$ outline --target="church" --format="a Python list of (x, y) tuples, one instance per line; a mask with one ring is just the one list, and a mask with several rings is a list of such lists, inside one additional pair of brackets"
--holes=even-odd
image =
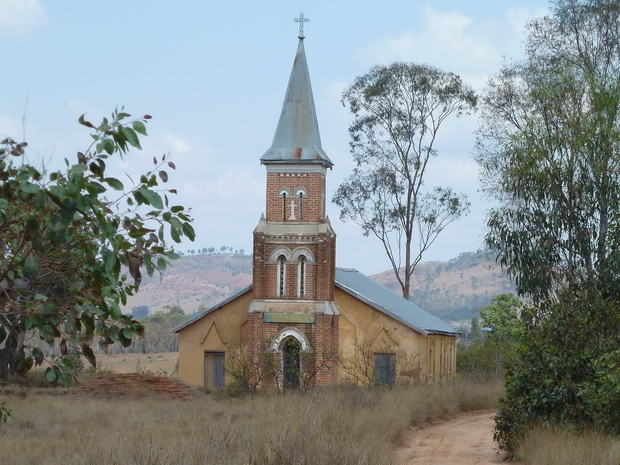
[(456, 333), (452, 327), (354, 269), (336, 268), (336, 236), (326, 212), (326, 177), (333, 164), (322, 148), (305, 51), (302, 27), (282, 110), (272, 145), (259, 160), (266, 170), (266, 199), (265, 209), (253, 233), (253, 281), (251, 285), (173, 329), (179, 336), (179, 378), (188, 385), (222, 388), (242, 373), (257, 385), (270, 385), (296, 389), (341, 382), (389, 385), (421, 381), (434, 382), (454, 376), (456, 366)]

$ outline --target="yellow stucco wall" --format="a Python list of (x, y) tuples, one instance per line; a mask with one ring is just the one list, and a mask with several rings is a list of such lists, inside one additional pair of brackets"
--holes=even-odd
[[(227, 360), (231, 352), (239, 348), (244, 338), (244, 331), (248, 315), (248, 309), (252, 300), (252, 291), (244, 294), (179, 331), (179, 379), (187, 384), (195, 386), (204, 385), (204, 375), (205, 351), (223, 351), (227, 354), (224, 356)], [(227, 373), (225, 382), (229, 383), (230, 379)]]
[(417, 381), (417, 379), (438, 380), (455, 374), (456, 362), (456, 337), (440, 335), (424, 335), (373, 308), (337, 287), (335, 298), (336, 304), (340, 312), (339, 342), (341, 359), (339, 366), (338, 379), (362, 382), (369, 376), (361, 372), (372, 366), (374, 353), (395, 353), (397, 383)]
[[(454, 375), (456, 367), (456, 337), (440, 335), (423, 335), (336, 287), (335, 301), (339, 311), (339, 361), (337, 377), (339, 381), (348, 380), (361, 383), (365, 382), (363, 373), (364, 365), (370, 369), (366, 375), (366, 379), (371, 376), (374, 353), (394, 353), (395, 357), (397, 383), (413, 382), (419, 380), (438, 381)], [(252, 301), (252, 292), (249, 291), (179, 331), (179, 378), (187, 384), (196, 386), (204, 385), (205, 352), (225, 352), (226, 361), (247, 339), (248, 309)], [(227, 373), (226, 384), (232, 380)]]

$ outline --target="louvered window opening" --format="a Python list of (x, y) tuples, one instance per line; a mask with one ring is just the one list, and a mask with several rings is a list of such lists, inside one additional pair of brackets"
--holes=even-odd
[(282, 255), (279, 259), (279, 297), (284, 297), (285, 291), (285, 268), (286, 258)]

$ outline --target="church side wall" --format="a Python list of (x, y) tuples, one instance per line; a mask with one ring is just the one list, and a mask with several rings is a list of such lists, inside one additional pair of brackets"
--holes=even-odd
[(340, 289), (336, 288), (336, 304), (340, 312), (340, 346), (341, 360), (338, 376), (340, 380), (348, 380), (364, 384), (369, 382), (373, 372), (374, 354), (395, 354), (396, 383), (406, 383), (421, 380), (433, 381), (445, 376), (452, 376), (455, 372), (456, 338), (452, 336), (425, 336), (394, 319), (384, 314)]
[(431, 335), (427, 337), (427, 361), (426, 377), (429, 382), (439, 382), (448, 379), (456, 374), (456, 337), (443, 336), (439, 335)]

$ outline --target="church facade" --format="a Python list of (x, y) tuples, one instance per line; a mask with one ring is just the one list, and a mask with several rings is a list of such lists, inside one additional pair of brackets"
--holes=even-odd
[(455, 375), (456, 334), (450, 326), (355, 270), (336, 267), (336, 236), (326, 213), (326, 177), (333, 164), (322, 148), (304, 46), (304, 36), (300, 34), (297, 52), (272, 146), (260, 159), (266, 170), (266, 209), (253, 233), (253, 281), (252, 285), (173, 329), (179, 336), (179, 378), (189, 384), (219, 388), (239, 377), (240, 370), (256, 384), (300, 388), (344, 381), (386, 384), (424, 380), (432, 381)]

